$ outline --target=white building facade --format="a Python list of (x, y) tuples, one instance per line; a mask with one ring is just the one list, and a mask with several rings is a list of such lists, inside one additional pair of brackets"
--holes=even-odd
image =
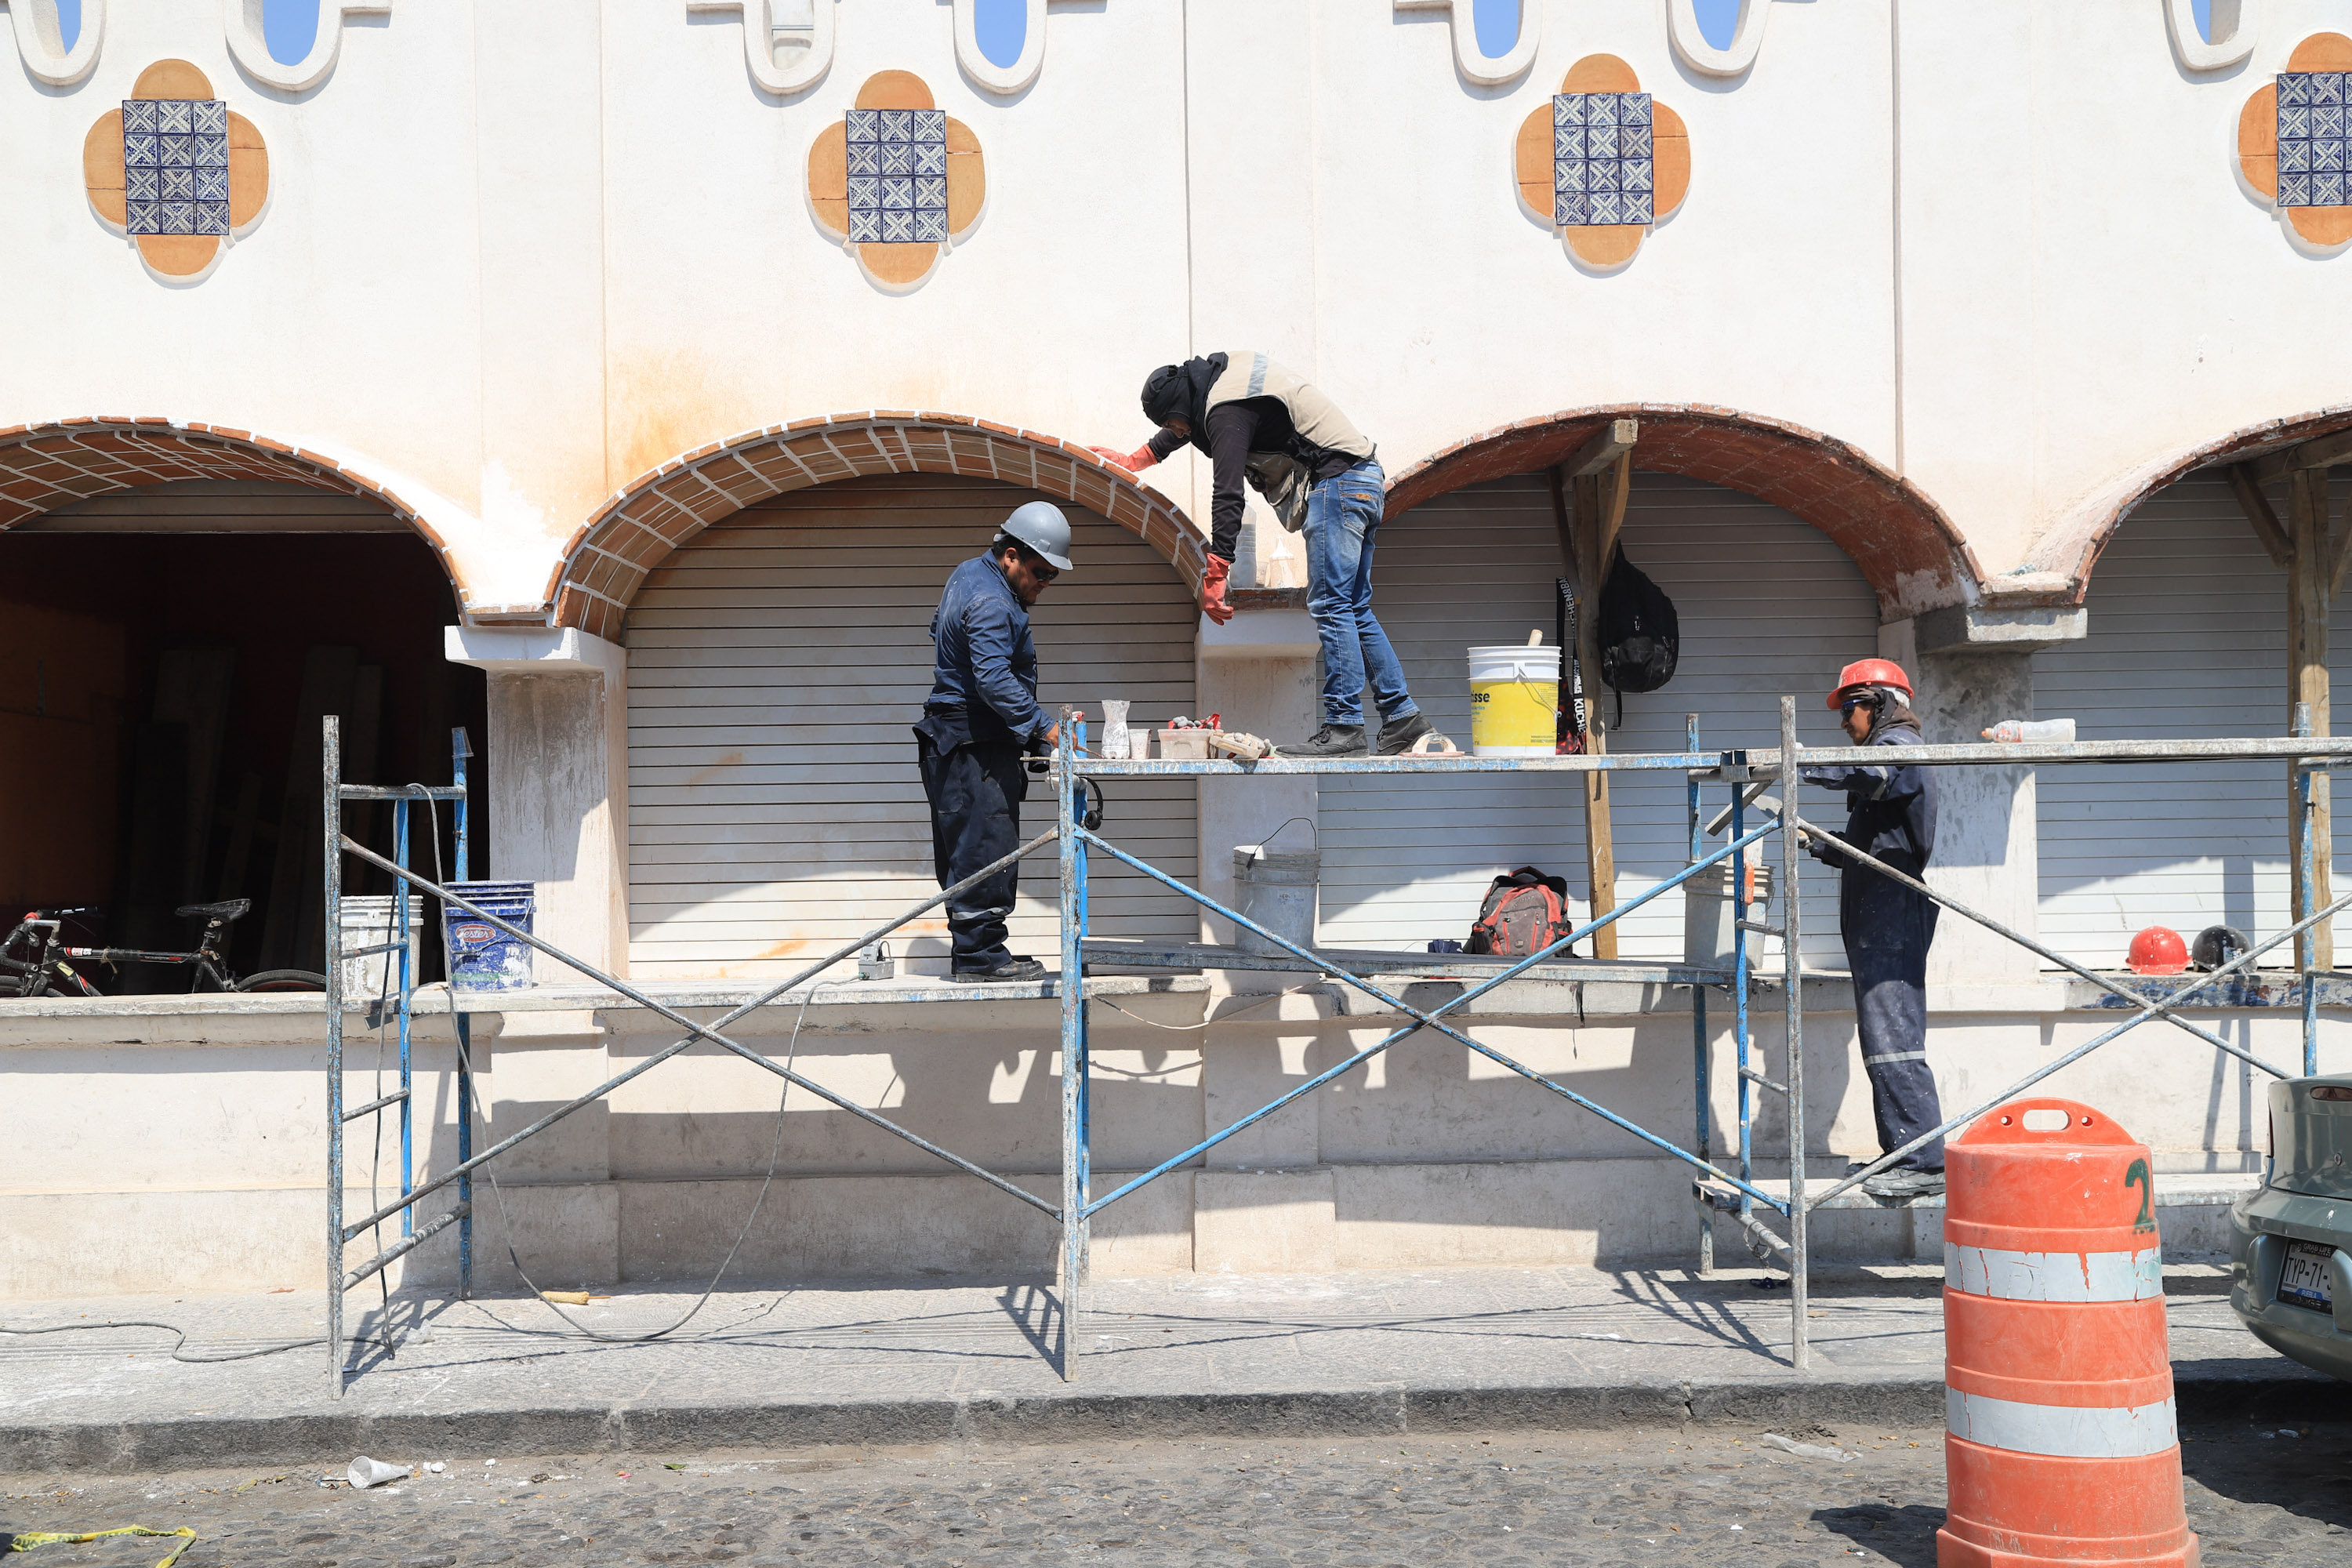
[[(1628, 698), (1613, 750), (1774, 743), (1783, 692), (1813, 744), (1837, 738), (1821, 696), (1852, 658), (1901, 659), (1937, 741), (2011, 717), (2074, 716), (2084, 738), (2280, 734), (2290, 714), (2290, 574), (2248, 519), (2249, 491), (2290, 520), (2294, 471), (2352, 423), (2337, 344), (2352, 319), (2344, 0), (2242, 0), (2224, 37), (2150, 5), (1748, 5), (1729, 47), (1707, 44), (1683, 0), (1527, 0), (1516, 47), (1484, 56), (1464, 0), (1031, 0), (1023, 54), (1000, 67), (975, 45), (970, 0), (326, 5), (308, 60), (271, 61), (239, 8), (88, 0), (69, 41), (50, 0), (9, 0), (21, 72), (0, 89), (0, 268), (16, 304), (0, 365), (0, 654), (30, 700), (0, 703), (0, 893), (31, 904), (260, 894), (252, 957), (315, 955), (291, 780), (315, 713), (378, 714), (381, 780), (446, 782), (447, 728), (476, 728), (488, 875), (538, 884), (540, 932), (610, 972), (691, 998), (777, 976), (933, 890), (912, 742), (938, 587), (1014, 505), (1042, 494), (1073, 512), (1078, 561), (1036, 613), (1045, 700), (1200, 715), (1277, 736), (1311, 728), (1316, 661), (1298, 549), (1254, 502), (1232, 626), (1199, 620), (1208, 473), (1192, 455), (1133, 478), (1086, 452), (1146, 437), (1136, 393), (1153, 365), (1222, 350), (1264, 350), (1313, 379), (1375, 440), (1391, 485), (1376, 601), (1425, 709), (1466, 733), (1465, 647), (1549, 629), (1560, 557), (1548, 474), (1611, 417), (1639, 421), (1624, 546), (1681, 609), (1682, 669), (1663, 691)], [(1141, 1270), (1688, 1259), (1696, 1228), (1682, 1168), (1430, 1040), (1303, 1102), (1108, 1215), (1095, 1266)], [(20, 1122), (68, 1131), (0, 1158), (0, 1294), (141, 1288), (80, 1245), (93, 1226), (182, 1237), (194, 1289), (317, 1281), (326, 1151), (315, 1001), (0, 1001), (0, 1065)], [(1938, 884), (2085, 963), (2114, 968), (2142, 925), (2276, 931), (2287, 914), (2285, 784), (2275, 767), (1974, 773), (1948, 784)], [(1169, 872), (1229, 897), (1231, 851), (1305, 817), (1322, 852), (1322, 940), (1411, 951), (1465, 931), (1489, 878), (1529, 862), (1582, 879), (1577, 792), (1529, 779), (1114, 786), (1105, 832)], [(544, 1282), (685, 1276), (715, 1263), (758, 1186), (777, 1109), (764, 1074), (692, 1052), (514, 1157), (508, 1207)], [(1386, 1030), (1314, 987), (1216, 973), (1097, 1016), (1097, 1181), (1183, 1148)], [(995, 1169), (1055, 1179), (1055, 1003), (935, 1005), (843, 989), (813, 1003), (795, 1047), (803, 1071)], [(837, 1278), (1044, 1268), (1044, 1222), (833, 1110), (788, 1106), (778, 1204), (743, 1270)], [(1507, 1050), (1663, 1131), (1691, 1125), (1687, 999), (1636, 986), (1516, 991), (1477, 1022)], [(2112, 1023), (2024, 952), (1946, 922), (1935, 953), (1931, 1059), (1955, 1109)], [(2250, 1072), (2150, 1028), (2051, 1083), (2121, 1118), (2176, 1172), (2252, 1170), (2263, 1138)], [(656, 1019), (549, 990), (477, 1027), (492, 1136), (667, 1044)], [(1874, 1152), (1848, 1002), (1825, 984), (1809, 1032), (1818, 1156)], [(1685, 860), (1681, 779), (1618, 786), (1616, 864), (1625, 897)], [(1138, 877), (1097, 877), (1096, 931), (1187, 942), (1218, 934)], [(212, 728), (181, 722), (157, 676), (176, 652), (235, 646)], [(2300, 1055), (2292, 1013), (2251, 1005), (2200, 1017), (2282, 1063)], [(1818, 1245), (1884, 1253), (1925, 1243), (1900, 1215), (1827, 1218)], [(446, 1024), (419, 1046), (441, 1162), (455, 1149)], [(1809, 963), (1841, 967), (1828, 879), (1805, 886)], [(1627, 921), (1628, 957), (1678, 955), (1674, 900)], [(1041, 861), (1015, 938), (1051, 958), (1055, 905)], [(943, 924), (899, 949), (905, 976), (945, 972)], [(137, 826), (193, 791), (187, 830), (163, 847)], [(1564, 139), (1601, 102), (1626, 136)], [(187, 788), (142, 794), (158, 757)]]

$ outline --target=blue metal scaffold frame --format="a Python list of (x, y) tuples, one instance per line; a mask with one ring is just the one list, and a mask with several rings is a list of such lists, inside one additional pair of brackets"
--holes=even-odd
[[(1700, 1269), (1712, 1268), (1714, 1216), (1732, 1217), (1757, 1258), (1786, 1268), (1791, 1289), (1790, 1364), (1808, 1367), (1809, 1215), (1823, 1208), (1865, 1206), (1850, 1189), (1916, 1148), (1949, 1132), (2147, 1021), (2158, 1018), (2274, 1077), (2293, 1076), (2178, 1014), (2284, 942), (2295, 941), (2304, 1043), (2302, 1073), (2317, 1071), (2318, 984), (2347, 977), (2317, 968), (2315, 928), (2352, 904), (2352, 894), (2317, 910), (2312, 778), (2352, 763), (2352, 739), (2311, 738), (2308, 714), (2298, 710), (2294, 735), (2274, 739), (1806, 749), (1805, 763), (1981, 766), (2208, 761), (2285, 762), (2296, 784), (2301, 920), (2170, 996), (2151, 1000), (1849, 847), (1843, 852), (2137, 1008), (2132, 1016), (1910, 1143), (1815, 1194), (1807, 1187), (1800, 858), (1803, 838), (1836, 837), (1801, 817), (1784, 760), (1797, 757), (1794, 700), (1780, 699), (1779, 748), (1701, 752), (1694, 716), (1685, 752), (1517, 759), (1437, 756), (1243, 762), (1089, 758), (1081, 718), (1066, 712), (1050, 773), (1056, 822), (1015, 850), (704, 1025), (409, 868), (407, 803), (430, 797), (457, 803), (457, 881), (467, 876), (467, 750), (460, 731), (452, 786), (390, 788), (341, 784), (336, 720), (324, 721), (327, 931), (341, 931), (341, 864), (346, 855), (394, 876), (397, 942), (337, 954), (328, 964), (330, 1357), (338, 1397), (345, 1382), (342, 1294), (452, 1225), (458, 1226), (461, 1291), (471, 1291), (471, 1173), (543, 1130), (699, 1042), (730, 1052), (1047, 1215), (1060, 1227), (1061, 1374), (1077, 1376), (1093, 1216), (1421, 1031), (1431, 1029), (1692, 1168)], [(1685, 774), (1689, 864), (1538, 953), (1507, 963), (1315, 952), (1117, 847), (1086, 811), (1088, 782), (1126, 778), (1591, 772)], [(754, 1010), (802, 996), (824, 971), (1051, 842), (1058, 851), (1060, 977), (1048, 984), (1060, 1004), (1060, 1201), (1051, 1203), (721, 1033)], [(1404, 1020), (1381, 1038), (1098, 1197), (1092, 1194), (1087, 1012), (1087, 966), (1273, 969), (1311, 973), (1354, 989)], [(411, 1146), (409, 1026), (414, 999), (412, 889), (486, 923), (685, 1031), (674, 1043), (476, 1154), (470, 1142), (474, 1089), (467, 1015), (457, 1000), (458, 1150), (454, 1166), (416, 1182)], [(1634, 979), (1692, 990), (1695, 1143), (1689, 1150), (1474, 1037), (1447, 1017), (1514, 979), (1569, 975), (1588, 980)], [(1727, 968), (1569, 959), (1571, 945), (1727, 860), (1733, 931)], [(1274, 957), (1197, 945), (1150, 947), (1089, 941), (1088, 864), (1097, 852), (1272, 945)], [(399, 951), (400, 1089), (344, 1113), (341, 959)], [(403, 1119), (402, 1195), (352, 1224), (343, 1222), (343, 1123), (396, 1107)], [(1777, 1082), (1759, 1067), (1751, 1027), (1751, 934), (1780, 938), (1784, 1079)], [(1726, 1170), (1710, 1149), (1711, 1040), (1706, 999), (1710, 988), (1729, 994), (1737, 1127)], [(1759, 1088), (1785, 1100), (1789, 1145), (1786, 1185), (1758, 1176), (1753, 1135)], [(345, 800), (394, 802), (394, 857), (381, 856), (341, 832)], [(1780, 923), (1752, 921), (1748, 850), (1777, 838)], [(1381, 987), (1380, 974), (1443, 975), (1465, 982), (1458, 995), (1423, 1009)], [(403, 1238), (347, 1273), (345, 1245), (396, 1215)], [(453, 1183), (459, 1190), (450, 1209), (412, 1228), (413, 1206)], [(1729, 803), (1713, 824), (1701, 820), (1706, 785), (1728, 786)], [(1782, 800), (1759, 800), (1777, 782)]]

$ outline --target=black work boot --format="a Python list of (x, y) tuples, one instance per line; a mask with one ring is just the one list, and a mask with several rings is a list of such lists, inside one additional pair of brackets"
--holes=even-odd
[(1424, 714), (1417, 710), (1411, 714), (1384, 723), (1379, 731), (1376, 748), (1380, 755), (1397, 755), (1404, 753), (1420, 739), (1432, 731), (1432, 727)]
[(1328, 758), (1366, 755), (1367, 751), (1365, 731), (1362, 726), (1342, 727), (1326, 723), (1308, 740), (1281, 747), (1279, 754), (1293, 758)]
[(955, 970), (950, 977), (954, 982), (982, 984), (992, 983), (1033, 982), (1044, 979), (1048, 972), (1041, 962), (1031, 958), (1015, 956), (992, 969)]

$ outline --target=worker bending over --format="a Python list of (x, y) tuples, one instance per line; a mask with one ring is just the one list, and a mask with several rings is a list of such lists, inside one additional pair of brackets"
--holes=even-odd
[[(1841, 869), (1841, 930), (1852, 973), (1861, 1043), (1882, 1153), (1889, 1152), (1942, 1124), (1940, 1100), (1926, 1052), (1926, 962), (1939, 908), (1925, 896), (1839, 853), (1839, 845), (1809, 836), (1807, 848), (1820, 859)], [(1845, 791), (1850, 813), (1840, 840), (1916, 879), (1921, 878), (1934, 849), (1938, 790), (1932, 771), (1906, 763), (1887, 765), (1800, 767), (1802, 782)], [(1913, 689), (1903, 669), (1892, 661), (1870, 658), (1846, 666), (1828, 700), (1856, 746), (1892, 746), (1922, 744), (1920, 726), (1909, 707)], [(1913, 1198), (1944, 1191), (1944, 1143), (1938, 1137), (1864, 1183), (1866, 1191), (1884, 1199)]]
[[(1046, 752), (1058, 742), (1058, 726), (1036, 703), (1037, 659), (1028, 612), (1059, 573), (1069, 570), (1070, 526), (1061, 511), (1047, 501), (1031, 501), (1011, 512), (986, 553), (962, 563), (950, 574), (929, 627), (935, 645), (935, 684), (915, 731), (922, 779), (930, 808), (936, 877), (943, 889), (971, 876), (1020, 847), (1019, 807), (1027, 788), (1023, 755)], [(1042, 963), (1009, 952), (1006, 929), (1017, 891), (1017, 864), (1005, 868), (947, 901), (953, 980), (970, 982), (1030, 981), (1045, 974)]]
[(1336, 757), (1367, 752), (1364, 700), (1367, 684), (1382, 722), (1373, 744), (1383, 754), (1402, 753), (1431, 728), (1411, 698), (1400, 662), (1371, 609), (1374, 544), (1384, 505), (1384, 479), (1373, 446), (1320, 391), (1262, 353), (1234, 352), (1159, 367), (1147, 377), (1141, 398), (1143, 412), (1160, 429), (1131, 455), (1093, 447), (1104, 459), (1136, 472), (1162, 462), (1188, 441), (1212, 458), (1212, 536), (1202, 586), (1201, 609), (1219, 625), (1233, 618), (1225, 594), (1245, 508), (1244, 479), (1259, 489), (1286, 528), (1304, 532), (1308, 569), (1308, 610), (1317, 626), (1324, 668), (1320, 727), (1312, 738), (1279, 748), (1286, 756)]

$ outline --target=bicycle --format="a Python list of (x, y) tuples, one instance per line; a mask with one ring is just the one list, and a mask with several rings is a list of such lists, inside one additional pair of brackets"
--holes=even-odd
[(110, 965), (133, 963), (193, 966), (189, 994), (210, 990), (252, 994), (324, 992), (327, 979), (322, 973), (293, 969), (268, 970), (239, 979), (229, 967), (222, 951), (228, 927), (251, 910), (250, 899), (235, 899), (218, 902), (184, 906), (173, 911), (180, 917), (205, 921), (205, 931), (193, 952), (164, 952), (69, 945), (61, 940), (66, 925), (98, 919), (100, 911), (89, 906), (30, 910), (0, 944), (0, 996), (99, 996), (104, 994), (72, 961)]

